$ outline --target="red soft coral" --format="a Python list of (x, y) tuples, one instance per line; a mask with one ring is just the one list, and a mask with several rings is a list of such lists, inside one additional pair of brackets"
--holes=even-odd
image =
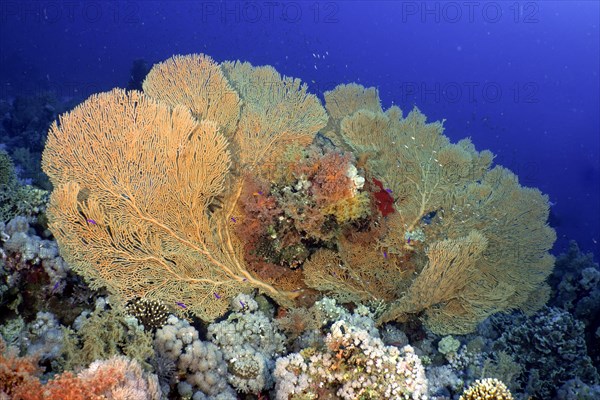
[(379, 191), (373, 193), (376, 200), (377, 207), (381, 213), (383, 217), (387, 216), (395, 211), (393, 207), (394, 199), (386, 189), (384, 189), (382, 182), (374, 178), (372, 180), (375, 185), (379, 188)]
[(123, 380), (125, 376), (125, 371), (111, 367), (100, 369), (96, 372), (83, 378), (76, 376), (70, 372), (66, 372), (57, 376), (44, 385), (40, 381), (38, 377), (41, 371), (37, 364), (38, 359), (34, 357), (18, 357), (14, 353), (7, 351), (5, 342), (0, 337), (0, 396), (5, 395), (14, 400), (101, 400), (106, 398), (103, 394)]
[(37, 358), (33, 357), (18, 357), (13, 353), (7, 350), (5, 342), (0, 337), (0, 395), (8, 395), (10, 399), (14, 397), (15, 390), (24, 385), (37, 382), (39, 383), (37, 376), (40, 372), (37, 362)]
[(13, 392), (13, 399), (18, 400), (102, 400), (107, 398), (103, 394), (118, 383), (124, 378), (124, 372), (113, 369), (100, 370), (90, 379), (82, 379), (74, 375), (70, 372), (66, 372), (49, 381), (47, 384), (43, 385), (37, 380), (33, 381), (29, 381), (15, 388)]

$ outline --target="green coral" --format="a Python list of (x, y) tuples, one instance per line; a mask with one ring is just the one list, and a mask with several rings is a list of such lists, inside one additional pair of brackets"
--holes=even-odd
[(16, 176), (15, 172), (14, 165), (8, 153), (4, 150), (0, 150), (0, 187), (4, 188), (6, 186), (13, 186), (16, 182)]
[(151, 368), (148, 361), (154, 354), (152, 343), (152, 333), (144, 331), (143, 326), (138, 324), (136, 319), (128, 315), (121, 307), (115, 306), (106, 310), (101, 306), (96, 308), (78, 327), (77, 332), (69, 328), (64, 328), (63, 360), (63, 366), (65, 370), (71, 370), (78, 367), (83, 367), (96, 360), (109, 358), (115, 355), (124, 354), (130, 358), (138, 361), (147, 369)]
[(495, 378), (500, 380), (505, 383), (510, 390), (515, 391), (519, 388), (520, 384), (518, 379), (523, 371), (523, 366), (515, 361), (515, 359), (507, 352), (500, 351), (494, 354), (493, 357), (487, 358), (484, 362), (481, 374), (481, 378)]
[(18, 215), (33, 215), (44, 211), (48, 198), (48, 192), (34, 187), (30, 185), (21, 185), (17, 178), (14, 165), (8, 153), (4, 150), (0, 150), (0, 221), (7, 221)]
[(452, 354), (456, 354), (461, 344), (459, 340), (458, 340), (452, 336), (444, 336), (438, 344), (438, 351), (445, 355)]
[(20, 315), (7, 321), (4, 321), (2, 325), (0, 325), (0, 336), (8, 346), (13, 346), (17, 344), (21, 335), (25, 328), (25, 323), (22, 317)]

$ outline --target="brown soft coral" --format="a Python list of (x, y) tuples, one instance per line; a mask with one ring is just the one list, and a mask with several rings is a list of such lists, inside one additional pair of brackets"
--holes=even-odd
[(318, 168), (311, 181), (312, 183), (311, 189), (318, 202), (334, 203), (342, 199), (350, 197), (352, 194), (353, 185), (351, 180), (348, 175), (348, 171), (350, 164), (353, 160), (351, 153), (327, 152), (319, 159)]

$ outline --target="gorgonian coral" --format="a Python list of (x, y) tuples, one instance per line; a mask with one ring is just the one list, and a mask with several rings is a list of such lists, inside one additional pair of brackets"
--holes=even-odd
[(117, 91), (94, 95), (51, 127), (42, 163), (55, 187), (49, 207), (50, 226), (66, 259), (95, 286), (105, 286), (125, 300), (139, 297), (159, 301), (181, 312), (192, 312), (209, 321), (224, 313), (231, 297), (256, 288), (287, 308), (310, 295), (327, 294), (348, 302), (383, 301), (388, 305), (379, 322), (422, 316), (426, 324), (437, 333), (466, 333), (491, 313), (517, 308), (527, 311), (538, 310), (548, 297), (545, 281), (554, 260), (548, 253), (556, 235), (547, 225), (548, 199), (535, 189), (521, 187), (516, 176), (500, 166), (492, 167), (493, 155), (488, 151), (477, 152), (469, 139), (454, 144), (443, 134), (442, 122), (428, 123), (417, 108), (406, 115), (395, 105), (384, 112), (375, 89), (345, 84), (325, 94), (327, 112), (299, 80), (282, 76), (270, 66), (258, 67), (237, 61), (218, 64), (205, 55), (175, 56), (153, 67), (143, 85), (145, 93)]

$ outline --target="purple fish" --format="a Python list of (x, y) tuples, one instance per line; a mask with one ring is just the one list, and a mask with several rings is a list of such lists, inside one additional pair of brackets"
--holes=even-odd
[(407, 240), (407, 244), (410, 244), (411, 240), (409, 237)]
[(216, 299), (221, 299), (221, 297), (218, 293), (214, 292), (213, 293)]
[(176, 304), (182, 308), (187, 309), (187, 307), (184, 303), (180, 302), (176, 302)]
[(246, 304), (242, 301), (240, 300), (239, 302), (242, 308), (245, 308), (246, 306)]
[(262, 191), (258, 191), (258, 194), (261, 195), (264, 193)]
[(95, 225), (97, 224), (95, 220), (91, 219), (87, 219), (86, 221), (90, 224)]
[(60, 282), (61, 281), (59, 281), (55, 283), (51, 291), (53, 293), (55, 293), (59, 286)]
[(383, 252), (384, 258), (388, 259), (387, 258), (387, 251), (384, 250)]
[(385, 191), (389, 193), (392, 193), (392, 190), (390, 188), (386, 188)]
[(231, 219), (235, 224), (236, 220), (234, 217), (231, 217)]

